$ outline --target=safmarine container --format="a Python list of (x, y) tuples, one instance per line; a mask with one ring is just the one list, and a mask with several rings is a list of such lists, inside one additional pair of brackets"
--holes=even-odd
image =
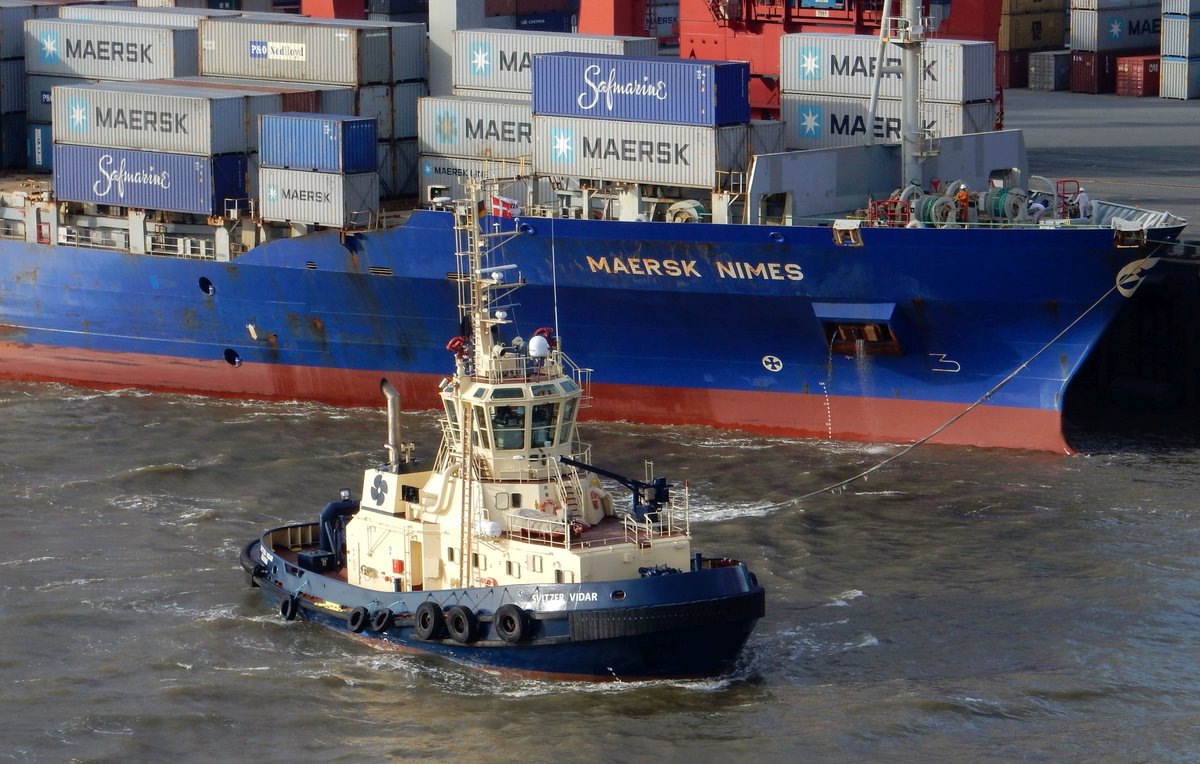
[(285, 168), (297, 170), (348, 174), (375, 171), (377, 158), (376, 152), (377, 132), (375, 120), (354, 116), (296, 113), (261, 115), (259, 123), (259, 161), (261, 167)]
[(1075, 51), (1110, 52), (1158, 48), (1161, 29), (1161, 6), (1156, 3), (1112, 10), (1087, 10), (1072, 8), (1070, 15), (1070, 48)]
[(535, 172), (551, 175), (710, 189), (719, 187), (723, 180), (718, 174), (746, 171), (749, 158), (748, 125), (712, 127), (535, 115), (533, 167)]
[(1161, 55), (1176, 57), (1200, 57), (1200, 16), (1192, 17), (1164, 14), (1162, 21)]
[(1187, 100), (1200, 98), (1200, 58), (1189, 59), (1177, 57), (1164, 57), (1161, 62), (1160, 97), (1166, 98)]
[(128, 24), (132, 23), (196, 28), (201, 19), (216, 17), (236, 17), (242, 15), (240, 10), (231, 10), (165, 6), (137, 7), (111, 5), (99, 3), (88, 3), (79, 5), (63, 5), (58, 12), (59, 18), (79, 20), (94, 20), (117, 24)]
[(60, 75), (119, 80), (155, 79), (198, 74), (197, 33), (195, 29), (66, 19), (33, 19), (25, 23), (26, 43), (25, 52), (26, 72), (30, 74)]
[(58, 144), (54, 146), (54, 194), (59, 200), (206, 215), (223, 214), (226, 200), (245, 198), (246, 157), (240, 153), (206, 157), (190, 155)]
[(52, 109), (55, 141), (59, 143), (200, 155), (204, 156), (247, 151), (250, 147), (248, 140), (246, 96), (233, 91), (139, 82), (116, 82), (57, 87), (54, 92)]
[(1029, 66), (1028, 85), (1029, 89), (1052, 91), (1065, 90), (1070, 87), (1071, 57), (1072, 52), (1067, 49), (1057, 51), (1037, 51), (1029, 53)]
[(420, 99), (418, 106), (418, 140), (420, 152), (433, 155), (510, 159), (531, 155), (533, 151), (533, 117), (530, 102), (500, 99), (463, 98), (452, 96), (435, 96)]
[(533, 111), (538, 114), (710, 126), (744, 123), (750, 119), (749, 94), (749, 63), (743, 62), (708, 61), (652, 57), (648, 58), (582, 53), (546, 53), (533, 57), (532, 94)]
[[(798, 33), (785, 35), (780, 40), (780, 88), (784, 92), (838, 95), (870, 96), (879, 40), (876, 35), (851, 35), (824, 33)], [(995, 45), (990, 42), (954, 40), (928, 40), (925, 45), (925, 73), (921, 84), (925, 100), (960, 103), (993, 98), (995, 94), (994, 66), (996, 58)], [(900, 74), (882, 76), (880, 87), (881, 96), (898, 98), (903, 94)], [(887, 64), (899, 66), (901, 59), (901, 49), (890, 44), (885, 50)]]
[[(868, 121), (870, 99), (865, 97), (806, 95), (784, 93), (781, 98), (781, 115), (786, 128), (786, 141), (789, 149), (830, 148), (866, 144), (872, 139), (879, 143), (895, 144), (901, 141), (903, 103), (897, 99), (879, 99), (874, 121)], [(927, 102), (924, 106), (922, 127), (943, 137), (990, 131), (994, 128), (995, 108), (992, 102), (965, 104)]]
[(357, 86), (423, 78), (425, 74), (424, 56), (425, 42), (424, 27), (420, 25), (331, 19), (322, 20), (285, 16), (270, 22), (254, 18), (206, 19), (200, 22), (200, 71), (207, 75), (260, 78), (282, 81), (307, 82)]
[(565, 51), (648, 57), (656, 56), (658, 43), (655, 38), (555, 33), (532, 31), (485, 29), (455, 30), (452, 80), (455, 87), (528, 93), (532, 91), (532, 59), (535, 54)]
[(302, 171), (263, 166), (259, 171), (259, 215), (263, 220), (317, 225), (341, 228), (358, 228), (371, 226), (376, 221), (379, 207), (379, 177), (377, 172), (348, 174)]

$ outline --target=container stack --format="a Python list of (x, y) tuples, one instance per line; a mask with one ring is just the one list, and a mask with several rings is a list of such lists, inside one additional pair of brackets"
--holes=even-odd
[(12, 5), (0, 7), (0, 168), (7, 169), (24, 167), (26, 163), (26, 95), (24, 85), (25, 68), (23, 24), (34, 15), (32, 6)]
[[(872, 137), (881, 143), (898, 143), (901, 137), (902, 93), (900, 75), (886, 75), (881, 79), (880, 96), (873, 125), (867, 125), (871, 88), (879, 42), (877, 36), (810, 33), (784, 35), (781, 40), (781, 114), (785, 127), (785, 139), (788, 149), (828, 148), (864, 144)], [(926, 74), (922, 85), (925, 127), (942, 137), (993, 130), (995, 114), (995, 45), (990, 42), (945, 40), (927, 40), (925, 47)], [(899, 56), (890, 51), (886, 65), (900, 65)]]
[(377, 168), (377, 122), (375, 118), (302, 113), (263, 114), (259, 121), (260, 168), (259, 173), (258, 210), (260, 219), (299, 225), (313, 225), (344, 229), (366, 228), (374, 225), (378, 216), (380, 196), (380, 180)]
[(1071, 91), (1086, 93), (1114, 93), (1116, 88), (1118, 56), (1154, 55), (1158, 49), (1161, 24), (1161, 6), (1160, 2), (1131, 4), (1128, 0), (1072, 0), (1070, 15), (1070, 46), (1072, 50), (1071, 79)]
[(1160, 74), (1160, 56), (1155, 54), (1142, 56), (1123, 56), (1117, 59), (1117, 78), (1115, 91), (1117, 95), (1138, 97), (1155, 96), (1159, 94)]
[(200, 72), (206, 76), (266, 80), (284, 86), (309, 82), (352, 89), (354, 104), (346, 113), (377, 119), (377, 166), (385, 197), (409, 195), (416, 192), (416, 101), (427, 93), (425, 27), (420, 24), (279, 16), (204, 19), (200, 25)]
[(1161, 63), (1161, 82), (1159, 93), (1160, 97), (1187, 100), (1200, 98), (1200, 0), (1163, 0)]
[(576, 53), (550, 53), (533, 56), (532, 97), (534, 145), (533, 166), (536, 173), (579, 180), (597, 180), (714, 190), (723, 187), (722, 176), (746, 171), (750, 157), (749, 65), (745, 62), (713, 61)]
[(1028, 83), (1028, 89), (1035, 90), (1059, 91), (1069, 89), (1072, 54), (1070, 50), (1032, 51), (1029, 56)]
[(1024, 88), (1028, 86), (1032, 52), (1061, 49), (1065, 39), (1065, 0), (1003, 0), (1001, 7), (1001, 16), (997, 39), (996, 82), (1001, 88)]

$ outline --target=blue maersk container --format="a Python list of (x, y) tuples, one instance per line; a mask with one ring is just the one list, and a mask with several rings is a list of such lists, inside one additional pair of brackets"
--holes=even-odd
[(208, 215), (223, 214), (226, 199), (246, 198), (246, 158), (244, 154), (204, 156), (56, 144), (53, 148), (54, 195), (61, 200)]
[(534, 57), (532, 68), (532, 106), (534, 115), (562, 116), (650, 122), (699, 126), (718, 126), (749, 122), (749, 64), (745, 62), (710, 61), (565, 52), (539, 54)]
[(259, 162), (261, 167), (352, 174), (375, 171), (378, 165), (377, 150), (377, 120), (372, 117), (287, 112), (261, 115), (259, 121)]

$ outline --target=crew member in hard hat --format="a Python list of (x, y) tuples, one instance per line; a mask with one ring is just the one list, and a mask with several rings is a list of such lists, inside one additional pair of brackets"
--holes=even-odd
[(1078, 193), (1075, 198), (1075, 203), (1078, 210), (1078, 217), (1082, 219), (1090, 219), (1092, 211), (1090, 197), (1081, 185)]
[(968, 222), (968, 212), (970, 195), (965, 184), (960, 184), (954, 198), (958, 208), (958, 222)]

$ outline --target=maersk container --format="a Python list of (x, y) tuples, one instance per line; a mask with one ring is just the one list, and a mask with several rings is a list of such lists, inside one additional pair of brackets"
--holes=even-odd
[(241, 154), (228, 154), (209, 157), (61, 144), (54, 145), (54, 194), (59, 200), (206, 215), (224, 214), (226, 199), (245, 199), (246, 156)]
[(27, 160), (29, 169), (40, 172), (49, 172), (52, 168), (52, 132), (51, 125), (47, 123), (37, 123), (29, 122), (27, 126), (28, 135), (27, 144)]
[(452, 78), (454, 87), (475, 88), (512, 93), (532, 93), (532, 59), (535, 54), (565, 51), (645, 57), (657, 55), (657, 39), (651, 38), (578, 34), (565, 35), (545, 32), (492, 29), (455, 30)]
[(1143, 5), (1115, 10), (1087, 10), (1072, 8), (1070, 12), (1070, 48), (1074, 51), (1107, 52), (1157, 48), (1160, 42), (1161, 24), (1161, 6), (1156, 3), (1152, 5)]
[(722, 174), (745, 171), (749, 165), (748, 125), (713, 127), (534, 115), (534, 172), (551, 175), (710, 189), (723, 186)]
[(1162, 21), (1161, 55), (1176, 57), (1200, 57), (1200, 16), (1192, 17), (1163, 14)]
[(27, 93), (24, 71), (24, 59), (17, 58), (8, 60), (0, 61), (0, 113), (17, 113), (26, 111)]
[[(786, 141), (789, 149), (830, 148), (866, 144), (873, 137), (877, 143), (895, 144), (901, 141), (903, 103), (898, 99), (879, 99), (874, 120), (868, 121), (870, 99), (865, 97), (832, 96), (786, 93), (781, 96), (781, 117), (786, 126)], [(990, 102), (963, 104), (928, 102), (924, 104), (923, 127), (942, 137), (990, 131), (994, 128), (995, 105)]]
[(26, 72), (30, 74), (60, 75), (118, 80), (160, 79), (198, 74), (197, 34), (196, 29), (128, 24), (116, 25), (107, 22), (59, 19), (34, 19), (25, 23), (26, 46), (25, 51)]
[(259, 126), (260, 166), (327, 173), (355, 174), (374, 171), (376, 167), (377, 126), (375, 119), (354, 116), (298, 113), (261, 115)]
[(55, 142), (60, 143), (208, 156), (249, 150), (246, 96), (234, 91), (195, 88), (142, 82), (116, 82), (55, 88), (52, 107)]
[(52, 103), (53, 87), (58, 86), (81, 86), (102, 81), (95, 78), (85, 78), (65, 76), (41, 75), (27, 75), (25, 79), (26, 93), (26, 117), (29, 122), (49, 124), (52, 120)]
[(422, 153), (419, 158), (419, 199), (424, 203), (439, 198), (454, 200), (465, 198), (468, 193), (467, 183), (497, 178), (523, 178), (504, 183), (490, 190), (497, 195), (513, 199), (523, 206), (530, 202), (530, 193), (534, 203), (550, 204), (558, 201), (549, 178), (533, 178), (530, 174), (530, 164), (521, 161), (498, 159), (484, 159), (442, 156)]
[(546, 53), (533, 56), (532, 91), (533, 110), (536, 114), (712, 126), (745, 123), (750, 119), (749, 93), (749, 64), (745, 62), (707, 61), (690, 59), (648, 58), (582, 53)]
[(424, 61), (425, 35), (422, 25), (284, 17), (271, 22), (254, 19), (205, 19), (200, 22), (200, 71), (207, 75), (259, 78), (295, 82), (317, 82), (339, 85), (385, 84), (401, 80), (423, 78), (425, 71)]
[[(377, 221), (380, 194), (379, 175), (375, 171), (351, 174), (305, 171), (262, 166), (259, 171), (258, 213), (262, 220), (317, 225), (338, 228), (362, 228), (371, 226)], [(375, 146), (371, 146), (372, 155), (374, 163)]]
[(1183, 15), (1187, 16), (1200, 14), (1200, 0), (1162, 0), (1162, 14)]
[(1189, 59), (1177, 57), (1163, 57), (1161, 62), (1159, 95), (1163, 98), (1188, 100), (1200, 98), (1200, 58)]
[(113, 24), (142, 24), (196, 28), (202, 18), (235, 17), (242, 15), (240, 11), (228, 10), (165, 6), (151, 7), (126, 7), (97, 3), (78, 5), (64, 5), (59, 9), (58, 16), (65, 19), (102, 21)]
[(25, 39), (23, 26), (26, 20), (35, 18), (34, 8), (29, 5), (19, 4), (0, 6), (0, 58), (6, 59), (21, 57), (25, 49)]
[[(780, 87), (783, 92), (831, 95), (870, 96), (879, 44), (879, 36), (821, 33), (785, 34), (781, 39)], [(990, 42), (936, 39), (925, 42), (925, 72), (922, 84), (923, 97), (929, 101), (961, 103), (993, 98), (995, 94), (994, 68), (996, 57), (995, 45)], [(900, 74), (892, 74), (881, 77), (880, 96), (898, 98), (903, 94)], [(900, 65), (901, 49), (893, 44), (885, 47), (885, 62), (889, 65)]]
[(530, 102), (500, 99), (463, 98), (452, 96), (434, 96), (420, 99), (418, 106), (418, 139), (420, 152), (430, 155), (512, 159), (533, 154), (533, 118)]

